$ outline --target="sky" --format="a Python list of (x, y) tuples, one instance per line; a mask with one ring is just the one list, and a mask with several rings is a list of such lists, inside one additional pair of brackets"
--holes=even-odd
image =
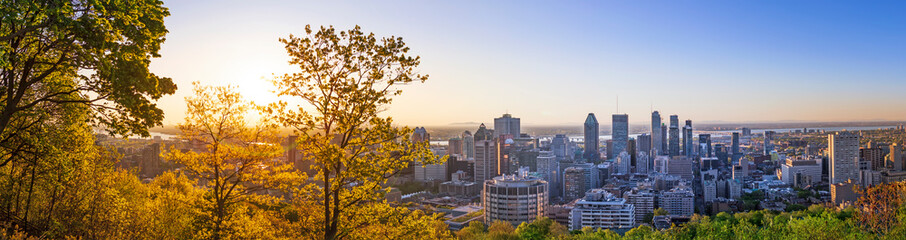
[(164, 1), (172, 14), (164, 20), (169, 32), (160, 52), (163, 57), (152, 60), (151, 70), (156, 74), (173, 78), (179, 88), (176, 94), (163, 97), (157, 102), (166, 114), (164, 125), (182, 123), (186, 107), (183, 99), (191, 93), (191, 83), (236, 86), (245, 97), (261, 104), (276, 101), (270, 78), (295, 71), (279, 38), (303, 35), (305, 26), (331, 25), (341, 30), (358, 26), (379, 36), (399, 36), (411, 48), (410, 52), (423, 58), (418, 72), (431, 75), (425, 83), (408, 85), (383, 114), (392, 116), (397, 123), (413, 126), (439, 126), (488, 122), (506, 112), (520, 118), (523, 125), (580, 125), (590, 111), (604, 124), (610, 124), (610, 113), (628, 113), (632, 123), (649, 122), (651, 109), (658, 110), (665, 119), (672, 114), (698, 122), (873, 121), (906, 120), (906, 13), (906, 3), (875, 1), (471, 1)]

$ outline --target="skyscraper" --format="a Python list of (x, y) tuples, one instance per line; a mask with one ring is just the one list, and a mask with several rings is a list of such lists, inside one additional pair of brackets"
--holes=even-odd
[(583, 156), (590, 161), (594, 161), (598, 160), (599, 156), (598, 150), (599, 142), (599, 125), (597, 120), (593, 113), (589, 113), (584, 124), (584, 137), (585, 151)]
[(479, 140), (475, 142), (475, 168), (474, 179), (476, 183), (482, 183), (486, 180), (489, 180), (499, 175), (498, 172), (497, 148), (494, 140)]
[(699, 137), (699, 142), (701, 154), (704, 157), (714, 157), (712, 149), (711, 135), (709, 134), (700, 134)]
[(661, 144), (661, 148), (659, 150), (658, 155), (667, 155), (669, 154), (668, 147), (667, 132), (668, 128), (666, 124), (662, 123), (660, 129), (661, 129), (660, 140)]
[(652, 147), (651, 142), (652, 144), (652, 139), (651, 135), (645, 133), (638, 136), (637, 139), (636, 143), (638, 148), (638, 152), (644, 152), (647, 154), (646, 155), (651, 153)]
[(650, 161), (649, 157), (646, 152), (640, 151), (637, 156), (635, 172), (636, 173), (646, 174), (649, 173), (651, 160)]
[(693, 147), (693, 136), (692, 121), (690, 120), (686, 120), (685, 123), (686, 123), (684, 127), (683, 128), (683, 147), (684, 155), (691, 158), (693, 155), (695, 151), (695, 147)]
[(515, 142), (512, 136), (507, 134), (508, 135), (501, 135), (496, 139), (497, 145), (496, 143), (497, 149), (496, 151), (497, 155), (497, 175), (510, 174), (515, 173), (516, 168), (515, 163), (512, 159), (514, 156), (514, 148)]
[(859, 164), (859, 148), (860, 144), (858, 135), (848, 132), (835, 132), (837, 133), (828, 135), (828, 148), (830, 167), (830, 184), (843, 183), (850, 179), (858, 182)]
[(614, 157), (627, 150), (628, 138), (628, 114), (612, 114), (612, 134), (613, 144), (614, 148), (612, 152), (613, 156), (608, 156), (609, 159), (613, 159)]
[(663, 146), (662, 139), (661, 120), (662, 120), (658, 111), (653, 111), (651, 117), (651, 147), (649, 155), (653, 157), (659, 155), (663, 153), (662, 144)]
[(485, 124), (481, 123), (483, 124), (480, 124), (479, 128), (475, 133), (473, 136), (474, 138), (474, 142), (478, 143), (476, 142), (483, 140), (492, 140), (495, 138), (493, 134), (494, 130), (490, 130), (486, 128)]
[(764, 144), (764, 155), (769, 155), (773, 149), (773, 140), (775, 132), (773, 131), (765, 131), (764, 133), (764, 137), (763, 142), (764, 140), (763, 146)]
[(732, 133), (731, 152), (731, 160), (729, 161), (733, 162), (737, 161), (740, 156), (741, 156), (740, 147), (739, 133), (738, 132), (734, 132)]
[(746, 127), (742, 128), (742, 135), (744, 136), (748, 136), (752, 135), (751, 130), (750, 128), (744, 128)]
[(536, 168), (541, 178), (549, 182), (550, 196), (553, 197), (558, 197), (561, 195), (560, 186), (561, 188), (560, 180), (561, 176), (560, 171), (559, 162), (556, 156), (551, 152), (545, 151), (541, 151), (536, 161)]
[(415, 127), (413, 131), (411, 138), (412, 142), (421, 142), (430, 141), (430, 135), (426, 130), (424, 127)]
[(630, 175), (633, 173), (630, 171), (631, 167), (631, 158), (629, 154), (624, 151), (619, 153), (621, 154), (617, 154), (617, 157), (614, 162), (616, 165), (616, 171), (614, 172), (625, 175)]
[(513, 118), (511, 114), (503, 114), (502, 117), (494, 119), (494, 129), (495, 133), (494, 138), (502, 135), (510, 135), (515, 138), (520, 136), (520, 118)]
[(902, 155), (902, 148), (895, 143), (894, 143), (889, 146), (890, 152), (887, 156), (887, 168), (891, 170), (897, 171), (901, 171), (906, 170), (906, 165), (905, 167)]
[(475, 152), (475, 143), (473, 135), (468, 131), (464, 131), (462, 135), (463, 153), (463, 154), (467, 160), (468, 159), (474, 158)]
[(556, 158), (561, 159), (566, 159), (570, 155), (569, 148), (569, 138), (564, 134), (556, 134), (554, 138), (552, 138), (550, 148)]
[(449, 155), (457, 154), (461, 155), (463, 152), (463, 148), (462, 143), (463, 145), (463, 140), (460, 138), (451, 138), (448, 140), (447, 153)]
[(678, 122), (678, 115), (670, 115), (669, 141), (669, 145), (668, 145), (670, 156), (680, 156), (680, 140)]

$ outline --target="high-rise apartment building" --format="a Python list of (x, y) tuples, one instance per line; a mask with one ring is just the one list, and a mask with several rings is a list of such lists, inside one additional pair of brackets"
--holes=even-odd
[(564, 170), (563, 176), (564, 182), (564, 198), (569, 201), (570, 200), (577, 199), (583, 197), (588, 188), (586, 176), (585, 169), (578, 167), (569, 167)]
[(542, 179), (527, 176), (524, 172), (517, 175), (511, 175), (499, 176), (483, 182), (483, 188), (481, 196), (484, 212), (485, 222), (490, 223), (497, 220), (508, 222), (516, 226), (524, 222), (530, 222), (539, 217), (543, 217), (549, 201), (548, 188), (548, 183)]
[(599, 125), (594, 114), (593, 113), (589, 113), (584, 124), (584, 140), (585, 148), (583, 156), (586, 160), (591, 161), (595, 161), (599, 159), (599, 155), (598, 146), (600, 145), (599, 134)]
[(830, 167), (829, 173), (830, 173), (829, 179), (831, 184), (843, 183), (848, 180), (859, 181), (859, 154), (860, 136), (849, 132), (837, 132), (828, 136), (828, 148)]
[(629, 141), (628, 134), (629, 125), (628, 124), (628, 114), (612, 114), (612, 134), (613, 146), (614, 148), (612, 152), (613, 156), (607, 156), (612, 159), (627, 150), (628, 142)]

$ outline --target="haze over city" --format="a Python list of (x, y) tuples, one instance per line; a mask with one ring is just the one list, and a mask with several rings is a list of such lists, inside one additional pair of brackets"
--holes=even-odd
[(167, 1), (172, 15), (166, 18), (169, 32), (161, 50), (162, 58), (152, 59), (151, 72), (173, 78), (180, 88), (174, 95), (162, 97), (158, 105), (165, 111), (165, 126), (182, 122), (185, 110), (184, 97), (191, 92), (190, 82), (218, 85), (235, 84), (243, 94), (261, 104), (275, 101), (270, 75), (294, 71), (279, 39), (303, 32), (305, 24), (326, 25), (347, 28), (357, 25), (380, 36), (401, 36), (423, 61), (418, 71), (431, 75), (428, 82), (403, 87), (405, 93), (394, 100), (385, 113), (403, 125), (434, 126), (482, 123), (507, 111), (522, 118), (525, 125), (579, 125), (589, 111), (605, 116), (616, 112), (618, 96), (620, 112), (630, 114), (630, 122), (642, 124), (652, 109), (700, 122), (879, 121), (906, 121), (906, 80), (906, 31), (904, 7), (901, 3), (869, 5), (854, 2), (796, 1), (742, 2), (708, 1), (699, 5), (682, 2), (623, 2), (617, 1), (560, 3), (512, 1), (401, 2), (197, 1)]

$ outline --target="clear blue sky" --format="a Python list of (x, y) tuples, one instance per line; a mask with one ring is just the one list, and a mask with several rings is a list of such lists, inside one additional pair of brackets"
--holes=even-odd
[(405, 125), (443, 125), (460, 122), (487, 122), (507, 111), (522, 120), (524, 125), (559, 124), (581, 124), (588, 112), (594, 112), (604, 124), (609, 124), (619, 94), (620, 111), (630, 114), (630, 122), (648, 121), (651, 105), (665, 117), (672, 114), (699, 122), (722, 121), (813, 121), (906, 120), (906, 2), (860, 1), (841, 2), (821, 1), (587, 1), (577, 2), (521, 1), (169, 1), (165, 3), (173, 14), (165, 20), (170, 31), (159, 58), (152, 61), (153, 72), (174, 78), (180, 88), (176, 95), (163, 98), (160, 104), (167, 114), (165, 124), (181, 123), (185, 109), (183, 99), (191, 90), (191, 81), (220, 85), (232, 84), (259, 103), (271, 101), (269, 75), (293, 70), (278, 39), (291, 33), (303, 35), (305, 25), (333, 25), (342, 30), (357, 25), (380, 36), (399, 35), (422, 59), (421, 72), (432, 76), (425, 84), (407, 86), (386, 113)]

